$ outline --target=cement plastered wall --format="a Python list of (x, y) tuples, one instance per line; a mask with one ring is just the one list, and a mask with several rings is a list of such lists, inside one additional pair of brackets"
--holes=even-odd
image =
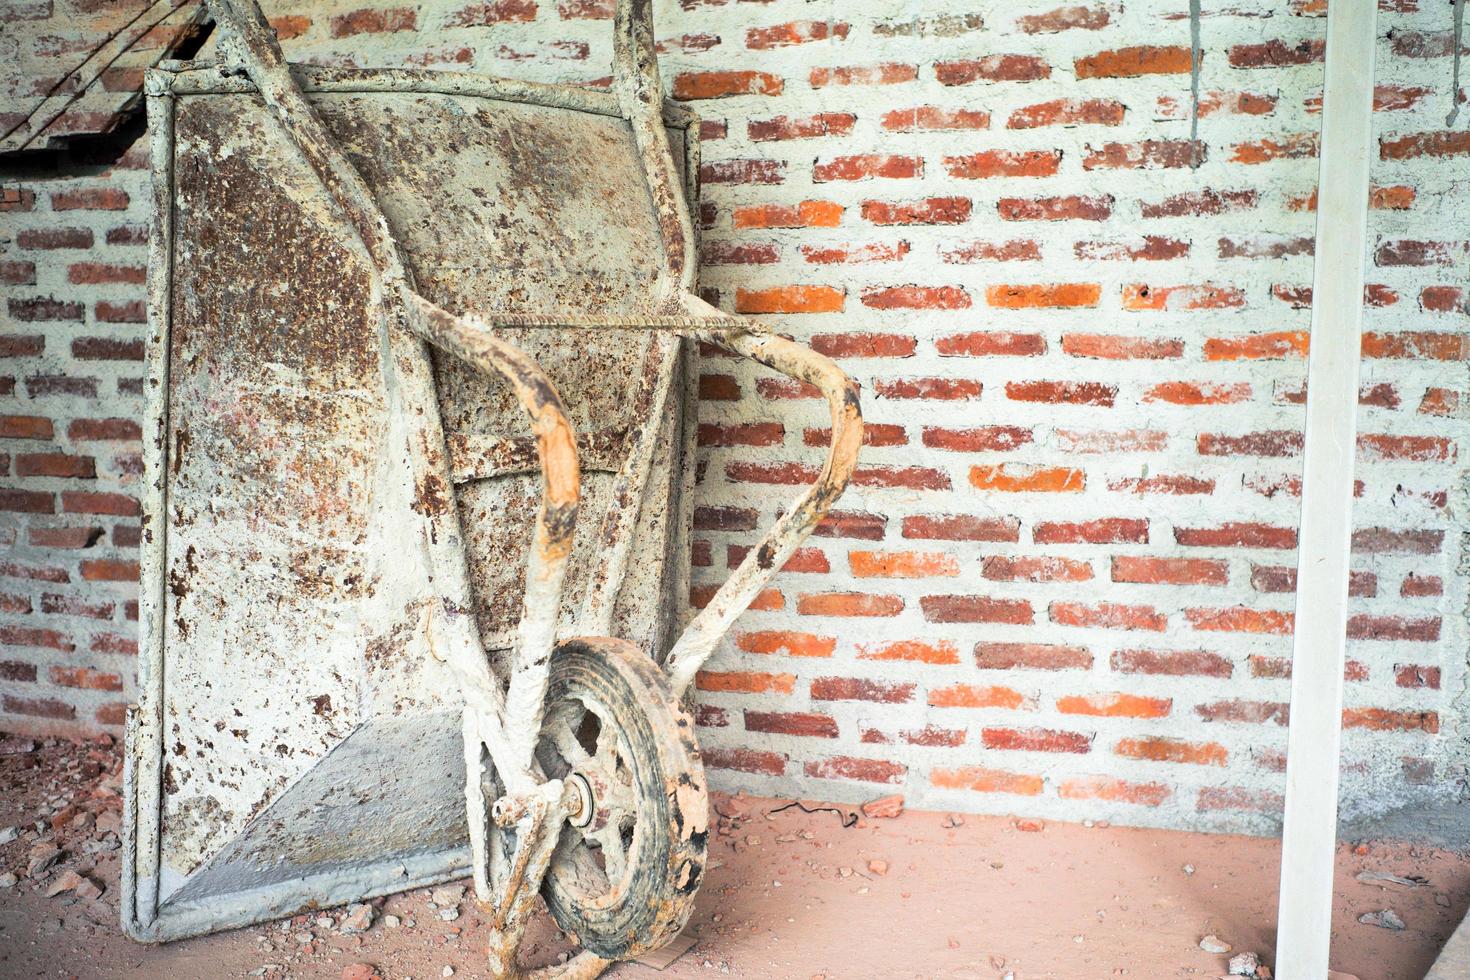
[[(911, 805), (1217, 829), (1270, 830), (1281, 808), (1325, 5), (1317, 0), (1255, 0), (1203, 5), (1198, 143), (1190, 144), (1190, 31), (1186, 2), (1049, 4), (664, 0), (657, 5), (666, 86), (704, 117), (703, 282), (725, 308), (762, 316), (834, 357), (863, 383), (870, 433), (863, 466), (835, 516), (772, 584), (699, 679), (701, 736), (716, 785), (846, 800), (903, 791)], [(1457, 792), (1464, 758), (1467, 569), (1460, 566), (1465, 493), (1466, 177), (1470, 169), (1470, 115), (1446, 128), (1453, 86), (1449, 4), (1395, 0), (1381, 5), (1374, 163), (1343, 790), (1349, 813)], [(0, 726), (115, 729), (132, 683), (143, 226), (149, 206), (139, 146), (117, 168), (62, 177), (11, 174), (3, 182), (5, 309), (0, 373), (4, 577), (0, 584)], [(501, 0), (392, 6), (267, 3), (293, 59), (368, 66), (417, 64), (539, 79), (596, 82), (610, 61), (609, 4), (592, 0)], [(705, 359), (694, 597), (706, 596), (817, 465), (825, 418), (809, 393), (731, 358)]]

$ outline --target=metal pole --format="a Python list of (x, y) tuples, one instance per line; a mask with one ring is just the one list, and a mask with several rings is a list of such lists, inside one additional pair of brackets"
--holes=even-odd
[(1309, 370), (1292, 683), (1276, 964), (1278, 980), (1323, 980), (1327, 975), (1330, 943), (1353, 484), (1372, 117), (1376, 3), (1371, 0), (1337, 0), (1329, 7), (1320, 155), (1313, 308)]

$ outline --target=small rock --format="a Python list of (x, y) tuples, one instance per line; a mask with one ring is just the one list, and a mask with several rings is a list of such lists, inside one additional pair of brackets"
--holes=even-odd
[(464, 899), (466, 888), (462, 885), (443, 885), (433, 889), (430, 896), (432, 903), (439, 907), (456, 906)]
[(876, 875), (883, 876), (887, 874), (889, 869), (889, 863), (883, 859), (876, 858), (868, 861), (868, 868), (870, 872)]
[(99, 834), (114, 833), (120, 833), (122, 824), (121, 815), (114, 810), (107, 810), (97, 816), (95, 824), (95, 828)]
[(942, 826), (946, 828), (954, 828), (964, 826), (965, 822), (962, 816), (955, 814), (947, 814), (942, 821)]
[(1217, 954), (1225, 954), (1231, 952), (1233, 946), (1212, 934), (1204, 937), (1199, 941), (1199, 948), (1208, 953)]
[(1258, 955), (1253, 952), (1244, 952), (1230, 958), (1228, 971), (1231, 976), (1256, 977), (1260, 965)]
[(895, 818), (901, 815), (904, 809), (904, 797), (900, 794), (895, 794), (868, 801), (862, 805), (861, 809), (864, 816), (874, 819), (882, 818), (887, 819)]
[(1192, 876), (1195, 872), (1195, 867), (1191, 864), (1185, 864), (1182, 869), (1184, 874), (1187, 876)]
[(18, 828), (14, 826), (8, 826), (0, 830), (0, 845), (8, 844), (16, 840), (19, 834)]
[(460, 916), (460, 911), (458, 907), (452, 906), (440, 910), (437, 917), (442, 921), (447, 922), (452, 922), (457, 920)]
[(853, 869), (849, 867), (843, 866), (838, 868), (838, 874), (840, 878), (849, 878), (853, 873)]
[(455, 969), (450, 965), (445, 964), (441, 972), (441, 976), (447, 978), (455, 975)]
[(1018, 831), (1030, 833), (1037, 833), (1045, 830), (1045, 822), (1041, 820), (1031, 819), (1018, 819), (1012, 822)]
[(1403, 931), (1406, 927), (1404, 921), (1392, 910), (1385, 909), (1377, 912), (1365, 913), (1359, 917), (1358, 921), (1363, 924), (1371, 925), (1395, 931)]
[(10, 872), (6, 872), (0, 875), (0, 888), (9, 888), (13, 887), (17, 884), (18, 880), (16, 875)]
[(101, 897), (105, 889), (90, 878), (83, 875), (82, 882), (75, 889), (76, 894), (85, 900), (91, 901)]
[(382, 980), (381, 976), (373, 965), (365, 962), (357, 962), (344, 967), (341, 972), (340, 980)]
[(55, 864), (62, 854), (61, 850), (48, 842), (39, 842), (29, 850), (29, 862), (27, 868), (27, 877), (34, 878), (38, 877)]
[(65, 892), (72, 891), (82, 884), (84, 878), (74, 871), (68, 870), (62, 873), (51, 883), (46, 892), (47, 897), (54, 897)]
[(371, 905), (364, 903), (349, 906), (339, 926), (341, 932), (348, 935), (358, 934), (369, 930), (373, 922), (374, 916), (374, 910)]
[(390, 928), (397, 928), (401, 924), (401, 920), (399, 916), (390, 914), (384, 916), (382, 920), (385, 927)]

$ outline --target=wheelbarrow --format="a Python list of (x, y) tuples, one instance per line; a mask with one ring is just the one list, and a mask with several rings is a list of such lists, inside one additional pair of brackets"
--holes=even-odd
[[(705, 869), (708, 804), (697, 739), (682, 697), (721, 637), (844, 491), (863, 431), (856, 385), (828, 359), (753, 322), (725, 315), (693, 294), (697, 252), (685, 191), (699, 170), (695, 119), (661, 97), (649, 0), (616, 3), (613, 91), (511, 82), (462, 73), (289, 67), (254, 0), (209, 0), (220, 33), (220, 65), (166, 64), (147, 76), (156, 206), (152, 228), (139, 705), (130, 713), (124, 873), (124, 927), (140, 941), (170, 940), (448, 880), (469, 872), (492, 917), (491, 972), (519, 976), (516, 952), (537, 894), (582, 950), (556, 972), (583, 977), (666, 944), (685, 925)], [(819, 389), (831, 407), (832, 441), (821, 473), (676, 637), (671, 632), (687, 583), (695, 342), (717, 344)]]

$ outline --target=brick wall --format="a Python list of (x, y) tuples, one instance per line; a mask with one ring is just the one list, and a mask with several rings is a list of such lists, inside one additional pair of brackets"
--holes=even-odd
[[(1190, 143), (1189, 28), (1184, 0), (1137, 4), (661, 0), (665, 83), (704, 116), (703, 282), (725, 308), (760, 315), (839, 360), (864, 386), (869, 432), (863, 468), (835, 514), (743, 619), (698, 682), (705, 760), (721, 785), (846, 800), (903, 790), (912, 805), (1221, 829), (1268, 830), (1281, 808), (1325, 5), (1319, 0), (1239, 0), (1204, 21), (1198, 142)], [(1470, 135), (1444, 127), (1452, 87), (1448, 3), (1383, 0), (1370, 240), (1344, 754), (1344, 801), (1355, 812), (1452, 791), (1465, 770), (1466, 574), (1461, 568), (1465, 484), (1465, 191)], [(5, 562), (0, 583), (0, 726), (115, 726), (132, 680), (143, 219), (149, 207), (140, 147), (107, 173), (4, 181), (6, 314), (0, 375)], [(425, 64), (543, 80), (603, 79), (611, 52), (605, 0), (497, 0), (391, 6), (268, 3), (293, 58), (340, 64)], [(816, 465), (826, 420), (809, 391), (731, 358), (704, 361), (695, 595), (707, 596)]]

